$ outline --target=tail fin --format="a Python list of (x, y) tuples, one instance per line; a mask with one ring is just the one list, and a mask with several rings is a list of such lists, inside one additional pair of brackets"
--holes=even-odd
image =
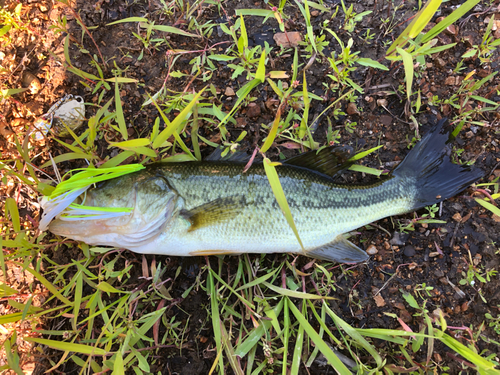
[(443, 119), (427, 134), (422, 139), (410, 152), (400, 165), (394, 170), (393, 174), (398, 177), (403, 178), (411, 178), (416, 179), (417, 187), (417, 193), (415, 205), (415, 209), (437, 203), (455, 195), (483, 176), (483, 172), (479, 169), (471, 166), (453, 164), (449, 156), (451, 152), (450, 142), (454, 139), (451, 134), (450, 130), (443, 129), (447, 120)]

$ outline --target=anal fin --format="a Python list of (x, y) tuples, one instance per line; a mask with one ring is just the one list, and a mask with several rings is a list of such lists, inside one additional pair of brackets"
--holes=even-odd
[(332, 262), (347, 263), (356, 263), (366, 261), (369, 257), (367, 253), (346, 239), (343, 235), (339, 235), (331, 242), (312, 250), (307, 251), (306, 255), (310, 257)]

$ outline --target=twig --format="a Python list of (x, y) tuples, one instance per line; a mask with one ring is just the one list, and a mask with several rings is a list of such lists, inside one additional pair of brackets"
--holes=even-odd
[(374, 296), (377, 296), (388, 284), (398, 273), (399, 272), (399, 268), (403, 266), (407, 266), (411, 264), (412, 263), (405, 263), (407, 264), (402, 264), (397, 267), (394, 273), (387, 281), (377, 292)]

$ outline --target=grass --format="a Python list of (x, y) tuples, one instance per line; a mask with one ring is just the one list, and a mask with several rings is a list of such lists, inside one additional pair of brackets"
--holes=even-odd
[[(482, 374), (498, 374), (498, 359), (494, 354), (481, 352), (479, 342), (491, 339), (482, 333), (482, 327), (449, 327), (441, 309), (430, 310), (432, 287), (418, 284), (413, 290), (397, 291), (419, 329), (413, 329), (397, 314), (384, 313), (398, 329), (356, 328), (355, 310), (363, 311), (367, 304), (355, 288), (363, 272), (362, 266), (350, 267), (309, 260), (307, 264), (290, 256), (279, 257), (242, 255), (230, 261), (237, 269), (227, 270), (228, 258), (214, 257), (207, 259), (180, 297), (174, 286), (182, 271), (181, 265), (173, 273), (164, 259), (75, 243), (37, 230), (37, 223), (20, 214), (19, 194), (4, 199), (0, 261), (4, 279), (0, 285), (0, 296), (8, 300), (9, 312), (0, 317), (0, 324), (11, 329), (3, 343), (6, 362), (0, 369), (23, 373), (20, 340), (60, 354), (46, 358), (54, 372), (70, 366), (82, 373), (148, 373), (163, 364), (164, 350), (186, 351), (191, 321), (171, 313), (172, 306), (198, 292), (209, 298), (204, 326), (211, 326), (214, 340), (211, 373), (259, 374), (264, 373), (298, 374), (317, 360), (325, 362), (339, 373), (446, 373), (450, 370), (434, 354), (447, 351), (465, 372), (472, 369)], [(359, 56), (353, 35), (368, 12), (358, 14), (344, 2), (332, 10), (319, 3), (281, 0), (277, 7), (239, 10), (234, 22), (219, 26), (232, 42), (196, 51), (172, 51), (168, 57), (170, 75), (186, 84), (175, 92), (165, 84), (159, 91), (148, 93), (144, 106), (154, 107), (159, 112), (151, 127), (139, 136), (130, 136), (121, 96), (122, 85), (139, 83), (127, 75), (127, 69), (118, 69), (110, 76), (103, 59), (91, 56), (92, 67), (78, 68), (71, 61), (72, 46), (81, 51), (85, 47), (67, 36), (64, 45), (65, 64), (69, 72), (81, 78), (82, 85), (98, 96), (97, 110), (88, 121), (88, 128), (70, 141), (56, 140), (67, 151), (39, 166), (36, 145), (15, 135), (16, 157), (1, 161), (2, 181), (26, 192), (34, 203), (38, 194), (51, 195), (53, 188), (41, 169), (86, 160), (92, 167), (113, 168), (132, 161), (140, 166), (152, 162), (201, 160), (203, 145), (224, 147), (223, 153), (232, 153), (251, 137), (245, 130), (234, 137), (232, 126), (237, 123), (236, 115), (264, 88), (277, 96), (275, 119), (264, 126), (255, 153), (261, 152), (272, 189), (292, 229), (295, 225), (275, 169), (276, 144), (304, 150), (326, 146), (315, 141), (315, 121), (309, 116), (314, 103), (324, 103), (326, 99), (308, 90), (309, 73), (305, 62), (331, 47), (341, 51), (328, 57), (330, 69), (325, 85), (326, 97), (335, 98), (324, 111), (341, 117), (341, 105), (355, 99), (354, 93), (366, 94), (354, 72), (367, 67), (380, 74), (390, 69), (379, 61)], [(427, 33), (421, 33), (441, 3), (433, 0), (424, 5), (399, 37), (386, 30), (395, 40), (385, 53), (393, 65), (401, 62), (406, 80), (401, 101), (409, 103), (406, 118), (413, 121), (423, 104), (450, 104), (455, 110), (452, 119), (459, 131), (465, 122), (486, 126), (486, 120), (475, 120), (498, 109), (498, 104), (477, 94), (495, 74), (477, 80), (470, 75), (451, 97), (421, 98), (412, 85), (421, 72), (415, 65), (454, 45), (434, 47), (436, 36), (472, 8), (478, 2), (469, 0)], [(213, 28), (198, 28), (205, 20), (196, 15), (203, 2), (191, 5), (180, 1), (165, 5), (165, 11), (188, 21), (186, 29), (156, 24), (151, 18), (132, 17), (106, 25), (110, 29), (122, 23), (136, 23), (138, 32), (131, 35), (142, 43), (140, 57), (170, 43), (169, 34), (199, 40)], [(275, 20), (284, 32), (292, 9), (303, 17), (307, 38), (302, 48), (291, 49), (250, 46), (247, 28), (249, 16), (264, 17), (263, 21)], [(230, 109), (224, 108), (212, 79), (213, 72), (226, 66), (232, 70), (232, 78), (244, 77)], [(485, 299), (481, 290), (498, 271), (484, 268), (470, 257), (461, 284)], [(324, 22), (321, 35), (332, 35), (331, 41), (315, 37), (311, 11), (342, 13), (342, 33)], [(477, 186), (486, 194), (475, 201), (491, 213), (499, 215), (497, 206), (499, 179)], [(465, 53), (464, 60), (476, 55), (485, 63), (498, 44), (491, 39), (491, 23), (480, 43)], [(349, 322), (339, 316), (335, 295), (343, 289), (349, 289), (348, 307), (354, 317)], [(27, 278), (35, 281), (24, 292), (5, 275), (10, 268), (18, 269)], [(436, 206), (399, 229), (413, 230), (415, 226), (433, 223)], [(77, 248), (80, 257), (59, 262), (48, 256), (66, 252), (68, 247)], [(286, 54), (293, 56), (285, 71), (274, 71), (272, 60)], [(190, 73), (176, 63), (183, 52), (195, 55)], [(350, 169), (379, 176), (384, 171), (354, 164)], [(15, 28), (22, 23), (17, 9), (4, 18)], [(206, 1), (211, 10), (226, 14), (227, 3)], [(499, 317), (488, 313), (484, 322), (498, 331)], [(2, 97), (7, 99), (22, 92), (2, 86)], [(111, 157), (99, 152), (103, 142), (118, 153)], [(339, 141), (330, 123), (326, 140), (331, 144)], [(35, 284), (43, 286), (45, 301), (37, 302)], [(468, 100), (490, 105), (465, 110)], [(205, 131), (218, 135), (219, 143), (208, 140)], [(59, 31), (68, 31), (66, 19), (59, 21)], [(83, 35), (91, 32), (78, 17)], [(4, 25), (1, 37), (7, 38), (11, 29)], [(356, 154), (357, 161), (377, 148)], [(31, 329), (15, 332), (25, 322)], [(401, 264), (391, 276), (399, 275)], [(53, 328), (48, 322), (62, 322)], [(301, 234), (294, 230), (299, 242)]]

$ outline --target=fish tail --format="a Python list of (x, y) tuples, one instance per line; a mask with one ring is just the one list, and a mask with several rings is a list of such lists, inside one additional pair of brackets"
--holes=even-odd
[(411, 179), (415, 181), (416, 186), (415, 209), (434, 204), (442, 201), (455, 195), (482, 177), (484, 173), (478, 168), (468, 165), (459, 165), (452, 162), (450, 157), (451, 151), (451, 142), (454, 138), (451, 133), (451, 129), (444, 129), (447, 119), (443, 119), (427, 134), (416, 145), (410, 152), (399, 166), (394, 170), (393, 175), (403, 179)]

